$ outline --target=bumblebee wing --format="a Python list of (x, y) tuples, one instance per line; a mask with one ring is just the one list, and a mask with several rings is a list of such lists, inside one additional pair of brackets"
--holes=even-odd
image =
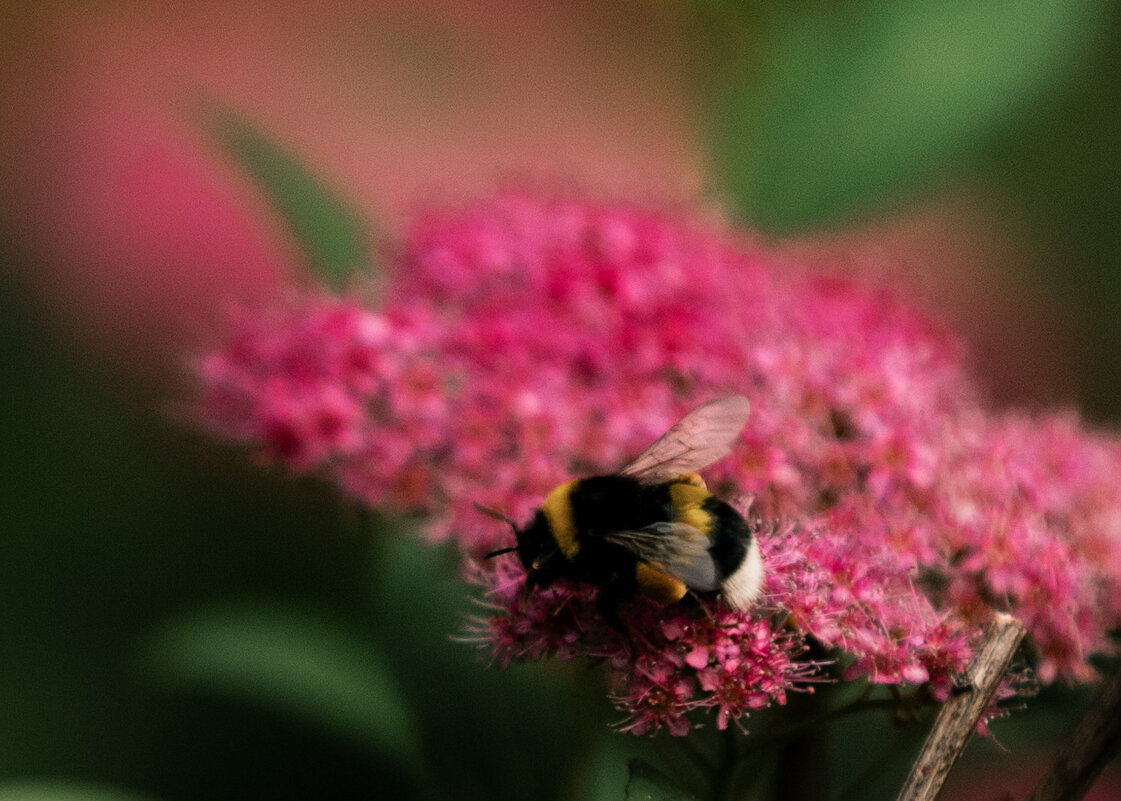
[(688, 524), (677, 522), (661, 522), (638, 530), (614, 532), (605, 536), (606, 540), (621, 545), (633, 553), (642, 561), (656, 565), (691, 588), (704, 591), (718, 589), (720, 584), (716, 566), (708, 551), (709, 539), (703, 532)]
[(688, 413), (620, 472), (646, 483), (660, 483), (684, 474), (698, 471), (719, 460), (728, 453), (749, 418), (750, 404), (743, 396), (726, 396), (706, 402)]

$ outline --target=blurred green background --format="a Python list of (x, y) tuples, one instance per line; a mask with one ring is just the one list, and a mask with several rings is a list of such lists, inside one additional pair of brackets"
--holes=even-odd
[[(417, 544), (408, 523), (354, 507), (329, 488), (279, 474), (193, 430), (179, 415), (187, 354), (201, 345), (229, 297), (260, 298), (301, 268), (349, 270), (393, 236), (419, 202), (474, 194), (515, 173), (611, 193), (722, 207), (780, 245), (822, 261), (832, 249), (908, 266), (888, 277), (914, 286), (938, 313), (961, 326), (994, 398), (1031, 404), (1065, 399), (1107, 424), (1120, 417), (1121, 273), (1121, 4), (1099, 0), (883, 2), (624, 4), (461, 12), (436, 2), (378, 8), (218, 5), (193, 12), (156, 12), (140, 3), (85, 3), (62, 9), (13, 2), (3, 12), (0, 258), (3, 549), (0, 564), (0, 799), (139, 798), (624, 798), (631, 756), (675, 772), (672, 745), (613, 734), (600, 676), (581, 665), (529, 665), (498, 672), (454, 636), (473, 609), (450, 552)], [(995, 729), (1008, 751), (975, 742), (954, 780), (953, 798), (995, 797), (1005, 786), (1028, 787), (1088, 695), (1056, 687)], [(872, 717), (846, 721), (831, 738), (832, 798), (891, 798), (924, 731)], [(246, 121), (242, 139), (222, 138), (198, 112), (198, 97), (215, 100)], [(1095, 797), (1117, 798), (1114, 772)]]

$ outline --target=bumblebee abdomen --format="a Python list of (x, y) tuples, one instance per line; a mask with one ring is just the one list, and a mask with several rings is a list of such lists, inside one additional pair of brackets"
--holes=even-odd
[(741, 514), (724, 501), (712, 497), (705, 504), (705, 511), (711, 522), (709, 551), (721, 579), (725, 579), (734, 573), (744, 562), (754, 538), (749, 526)]
[(722, 594), (733, 609), (745, 610), (755, 601), (762, 587), (764, 575), (763, 565), (758, 541), (752, 529), (742, 515), (727, 503), (714, 497), (705, 505), (714, 524), (710, 536), (709, 554), (720, 578)]
[[(688, 481), (675, 481), (668, 486), (673, 505), (674, 521), (689, 524), (708, 538), (707, 557), (711, 562), (715, 583), (732, 608), (747, 609), (757, 596), (762, 586), (763, 568), (758, 543), (750, 526), (741, 514), (729, 504), (715, 497), (701, 485)], [(700, 584), (694, 589), (710, 589), (706, 585)]]

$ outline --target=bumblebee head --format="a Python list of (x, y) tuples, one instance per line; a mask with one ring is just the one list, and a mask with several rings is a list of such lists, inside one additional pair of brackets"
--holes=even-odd
[(515, 545), (487, 553), (483, 558), (487, 559), (507, 553), (516, 552), (527, 574), (529, 586), (548, 586), (557, 576), (559, 551), (544, 514), (539, 509), (530, 524), (524, 528), (519, 528), (515, 522), (507, 516), (476, 504), (476, 508), (485, 514), (504, 521), (511, 527), (516, 539)]

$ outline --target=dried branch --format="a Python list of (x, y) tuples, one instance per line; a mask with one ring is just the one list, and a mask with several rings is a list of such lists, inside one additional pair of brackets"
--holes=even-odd
[(953, 694), (943, 705), (932, 729), (896, 801), (934, 801), (938, 796), (951, 768), (960, 756), (980, 717), (1006, 671), (1025, 632), (1024, 626), (1010, 615), (998, 613), (990, 624), (976, 653), (966, 672), (966, 686)]
[(1043, 778), (1030, 797), (1029, 801), (1079, 801), (1089, 789), (1102, 769), (1108, 762), (1121, 736), (1121, 671), (1117, 671), (1102, 686), (1086, 714), (1078, 724), (1048, 774)]

